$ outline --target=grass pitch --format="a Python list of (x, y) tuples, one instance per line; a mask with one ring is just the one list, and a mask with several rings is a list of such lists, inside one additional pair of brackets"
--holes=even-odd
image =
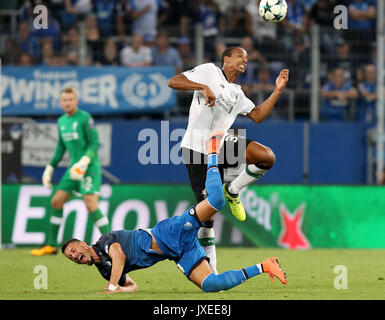
[[(124, 293), (108, 295), (99, 295), (95, 292), (103, 291), (106, 282), (99, 274), (94, 266), (77, 265), (67, 259), (60, 253), (54, 256), (33, 257), (29, 254), (30, 249), (9, 249), (0, 251), (0, 300), (98, 300), (254, 300), (348, 300), (352, 299), (365, 300), (385, 300), (385, 250), (337, 250), (315, 249), (304, 251), (291, 251), (279, 249), (233, 248), (217, 248), (218, 266), (219, 272), (246, 267), (262, 261), (271, 256), (277, 256), (288, 277), (288, 283), (285, 287), (277, 280), (273, 284), (265, 273), (247, 281), (239, 286), (225, 292), (206, 294), (188, 280), (177, 268), (174, 262), (166, 260), (150, 268), (129, 273), (139, 286), (139, 292), (130, 294)], [(42, 272), (34, 273), (35, 268), (40, 265), (46, 267), (48, 289), (36, 289), (34, 285), (40, 282), (36, 279)], [(346, 282), (340, 281), (342, 269), (346, 270)], [(336, 289), (335, 286), (345, 285), (345, 288)], [(336, 266), (345, 266), (341, 269), (335, 270)]]

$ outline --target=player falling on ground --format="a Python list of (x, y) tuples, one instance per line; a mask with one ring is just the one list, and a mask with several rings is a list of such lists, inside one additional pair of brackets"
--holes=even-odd
[[(275, 89), (268, 99), (258, 106), (246, 97), (240, 86), (234, 83), (238, 75), (245, 72), (248, 58), (246, 50), (240, 47), (229, 47), (222, 53), (222, 69), (211, 63), (205, 63), (171, 78), (168, 83), (169, 87), (178, 90), (194, 90), (193, 98), (190, 106), (188, 127), (181, 143), (182, 152), (192, 188), (198, 203), (205, 198), (205, 187), (206, 171), (203, 159), (206, 157), (205, 142), (212, 130), (222, 130), (226, 133), (234, 122), (238, 114), (245, 114), (256, 123), (260, 123), (266, 119), (274, 107), (284, 89), (289, 77), (289, 70), (285, 69), (281, 71), (275, 82)], [(247, 163), (245, 170), (230, 183), (224, 184), (224, 192), (234, 216), (241, 221), (246, 220), (246, 214), (239, 196), (241, 190), (261, 178), (273, 165), (275, 161), (275, 155), (270, 148), (244, 137), (227, 135), (221, 153), (225, 161), (218, 166), (223, 180), (223, 169), (231, 166), (229, 156), (234, 154), (229, 150), (239, 150), (241, 161)], [(197, 233), (206, 254), (210, 258), (212, 270), (216, 273), (216, 257), (213, 221), (208, 221)]]
[(85, 242), (75, 239), (68, 240), (62, 247), (62, 251), (67, 258), (79, 264), (95, 265), (101, 274), (108, 282), (105, 287), (105, 293), (122, 292), (132, 292), (137, 291), (137, 284), (126, 274), (131, 271), (149, 267), (160, 261), (167, 259), (173, 260), (181, 271), (195, 284), (205, 292), (216, 292), (233, 288), (248, 279), (264, 272), (268, 273), (271, 278), (277, 277), (283, 284), (287, 283), (286, 276), (276, 257), (271, 257), (263, 262), (243, 269), (227, 271), (218, 275), (212, 272), (202, 247), (197, 239), (196, 235), (203, 222), (212, 218), (215, 213), (222, 209), (225, 203), (221, 177), (218, 168), (218, 154), (224, 135), (223, 131), (214, 133), (207, 142), (208, 160), (206, 179), (205, 183), (208, 195), (206, 199), (188, 209), (180, 216), (176, 216), (158, 222), (153, 229), (126, 230), (116, 231), (103, 235), (94, 245), (88, 246)]
[(39, 256), (50, 254), (56, 254), (57, 239), (59, 228), (62, 222), (63, 214), (63, 206), (70, 198), (74, 191), (82, 194), (84, 202), (96, 225), (102, 234), (110, 232), (109, 220), (101, 212), (98, 205), (98, 196), (101, 184), (101, 168), (98, 157), (97, 152), (99, 145), (99, 140), (97, 131), (94, 125), (94, 121), (90, 114), (82, 110), (78, 109), (78, 99), (75, 89), (71, 88), (64, 88), (60, 94), (60, 103), (65, 113), (58, 120), (58, 140), (56, 149), (52, 159), (45, 169), (42, 178), (43, 185), (48, 188), (52, 188), (52, 177), (54, 170), (61, 160), (65, 152), (68, 151), (70, 158), (70, 165), (62, 178), (56, 191), (51, 200), (52, 210), (50, 218), (50, 227), (48, 239), (46, 245), (39, 249), (35, 249), (31, 251), (32, 255)]

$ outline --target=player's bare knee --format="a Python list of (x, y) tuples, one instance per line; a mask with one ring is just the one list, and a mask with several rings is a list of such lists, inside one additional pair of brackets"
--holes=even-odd
[(276, 157), (274, 153), (271, 148), (267, 147), (266, 150), (266, 156), (265, 165), (267, 168), (271, 168), (275, 163), (276, 159)]

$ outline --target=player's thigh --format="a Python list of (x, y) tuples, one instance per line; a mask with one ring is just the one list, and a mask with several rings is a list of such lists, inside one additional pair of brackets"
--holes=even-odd
[(212, 273), (212, 271), (207, 260), (205, 259), (201, 261), (201, 262), (191, 273), (189, 277), (190, 280), (200, 288), (202, 288), (202, 284), (205, 278)]
[(56, 190), (56, 191), (51, 199), (51, 205), (56, 209), (62, 209), (64, 204), (71, 198), (71, 194), (64, 190)]

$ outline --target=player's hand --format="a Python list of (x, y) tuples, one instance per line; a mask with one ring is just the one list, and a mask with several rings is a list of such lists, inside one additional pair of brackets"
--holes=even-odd
[(97, 294), (110, 294), (122, 292), (120, 289), (120, 288), (119, 284), (116, 289), (112, 290), (110, 288), (110, 283), (108, 283), (110, 282), (106, 283), (105, 287), (105, 291), (101, 292), (97, 292)]
[(208, 86), (205, 86), (202, 91), (204, 96), (206, 105), (210, 106), (208, 107), (215, 106), (216, 104), (216, 97), (214, 93), (212, 91)]
[(284, 89), (288, 80), (289, 80), (289, 69), (282, 69), (279, 75), (276, 80), (276, 88), (281, 94)]
[(88, 156), (83, 156), (80, 160), (73, 165), (70, 170), (70, 178), (73, 180), (79, 181), (82, 180), (87, 170), (89, 164), (91, 160)]
[(42, 180), (43, 185), (47, 188), (50, 189), (52, 188), (52, 177), (54, 169), (51, 165), (47, 165), (43, 173)]

